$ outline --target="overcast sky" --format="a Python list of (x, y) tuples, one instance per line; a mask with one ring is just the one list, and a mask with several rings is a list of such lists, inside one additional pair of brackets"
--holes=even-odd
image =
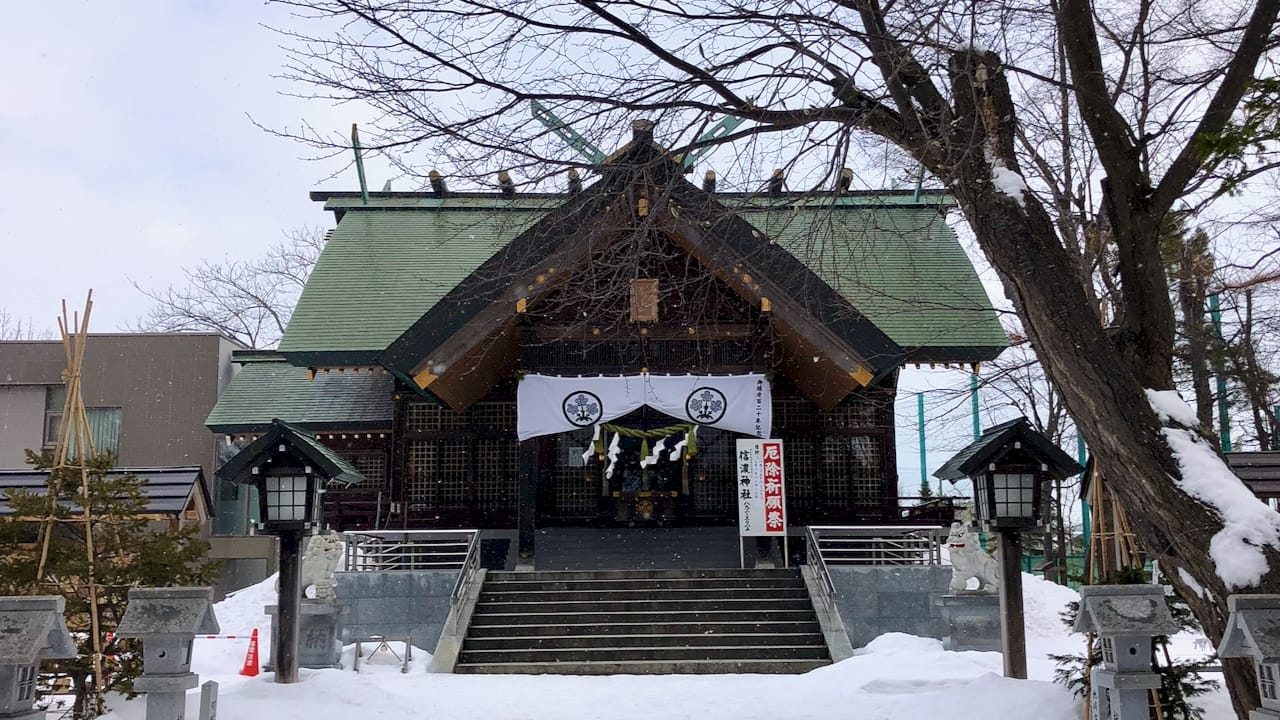
[[(263, 25), (286, 26), (291, 22), (284, 8), (259, 2), (168, 2), (129, 0), (125, 2), (20, 3), (7, 7), (0, 35), (0, 61), (6, 69), (0, 113), (0, 143), (3, 149), (0, 195), (9, 200), (0, 223), (1, 310), (51, 329), (62, 297), (78, 308), (88, 287), (94, 289), (93, 331), (115, 331), (146, 311), (150, 302), (129, 285), (130, 277), (149, 287), (181, 282), (181, 268), (203, 258), (252, 257), (292, 227), (333, 223), (306, 194), (317, 187), (355, 188), (355, 173), (339, 161), (318, 162), (301, 159), (308, 149), (258, 130), (249, 117), (271, 127), (296, 126), (302, 120), (337, 132), (359, 118), (355, 109), (282, 96), (289, 86), (273, 78), (285, 63), (278, 36)], [(372, 167), (369, 182), (380, 188), (387, 171)]]
[[(181, 268), (205, 258), (252, 258), (293, 227), (332, 225), (332, 218), (306, 196), (314, 188), (355, 189), (358, 181), (346, 158), (319, 162), (305, 159), (307, 148), (263, 132), (249, 118), (274, 128), (297, 127), (303, 120), (318, 129), (342, 132), (361, 117), (359, 109), (284, 96), (301, 89), (276, 79), (286, 60), (270, 28), (294, 25), (285, 8), (254, 2), (170, 2), (130, 0), (123, 2), (20, 3), (7, 8), (0, 40), (0, 60), (7, 69), (0, 112), (0, 141), (3, 151), (0, 193), (9, 202), (0, 221), (0, 309), (39, 328), (53, 329), (61, 298), (79, 309), (87, 289), (94, 288), (93, 332), (116, 332), (147, 311), (151, 302), (131, 286), (130, 277), (150, 288), (182, 283)], [(911, 370), (904, 375), (901, 397), (898, 460), (904, 487), (913, 488), (919, 477), (913, 389), (965, 385), (960, 374)], [(930, 394), (930, 468), (938, 466), (966, 437), (965, 403), (952, 396)], [(369, 164), (369, 186), (380, 188), (391, 170), (376, 161)], [(958, 413), (959, 421), (932, 420), (946, 409)], [(999, 303), (999, 290), (988, 274), (987, 285)]]

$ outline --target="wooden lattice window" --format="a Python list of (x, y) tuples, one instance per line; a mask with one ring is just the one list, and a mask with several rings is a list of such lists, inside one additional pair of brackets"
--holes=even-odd
[(476, 503), (482, 511), (490, 511), (507, 509), (516, 506), (518, 494), (518, 459), (515, 443), (505, 440), (482, 440), (476, 442)]
[(695, 464), (693, 468), (696, 472), (691, 488), (694, 498), (695, 510), (698, 515), (732, 517), (734, 512), (736, 485), (733, 475), (736, 444), (733, 436), (723, 431), (703, 427), (698, 429), (698, 453), (694, 459)]
[(516, 432), (517, 416), (517, 408), (515, 402), (479, 402), (468, 412), (475, 427), (481, 431), (512, 433)]
[(433, 473), (437, 463), (437, 450), (435, 442), (424, 440), (411, 440), (407, 443), (406, 462), (406, 476), (405, 489), (407, 499), (412, 503), (430, 503), (434, 497)]
[(406, 416), (407, 429), (412, 432), (436, 432), (464, 428), (466, 424), (466, 415), (457, 413), (447, 406), (423, 402), (412, 402), (407, 405)]
[(349, 487), (350, 490), (376, 492), (385, 489), (387, 473), (387, 453), (378, 449), (377, 451), (363, 451), (347, 453), (343, 455), (367, 481)]
[(806, 513), (814, 507), (814, 495), (818, 474), (818, 456), (815, 442), (810, 438), (790, 438), (784, 440), (785, 446), (784, 458), (785, 468), (784, 475), (788, 509), (790, 513)]
[(448, 440), (440, 443), (440, 464), (436, 479), (437, 493), (436, 500), (438, 508), (459, 509), (466, 507), (468, 490), (469, 462), (468, 443), (464, 440)]
[(557, 512), (564, 516), (582, 516), (594, 514), (597, 509), (600, 492), (593, 466), (581, 462), (581, 452), (591, 443), (592, 431), (588, 429), (561, 434), (558, 438), (558, 454), (561, 458), (575, 450), (579, 453), (577, 466), (562, 462), (555, 463), (555, 501)]
[(883, 491), (883, 462), (879, 439), (872, 436), (854, 436), (847, 439), (851, 451), (853, 471), (852, 481), (853, 503), (859, 507), (875, 507), (881, 503)]

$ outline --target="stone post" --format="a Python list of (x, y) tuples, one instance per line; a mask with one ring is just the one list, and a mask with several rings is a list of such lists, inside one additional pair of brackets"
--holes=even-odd
[(143, 675), (134, 682), (134, 689), (147, 694), (146, 720), (184, 720), (187, 690), (198, 686), (198, 676), (190, 671), (191, 653), (194, 637), (198, 634), (217, 634), (220, 629), (212, 608), (213, 589), (208, 587), (179, 587), (175, 588), (139, 588), (130, 590), (128, 607), (117, 630), (117, 637), (140, 638), (143, 642)]
[(1250, 658), (1254, 663), (1262, 707), (1249, 712), (1250, 720), (1280, 720), (1280, 692), (1277, 687), (1280, 682), (1280, 595), (1233, 595), (1228, 597), (1229, 617), (1218, 651), (1219, 658)]
[(0, 720), (43, 720), (46, 712), (33, 710), (40, 660), (74, 658), (78, 651), (63, 621), (64, 598), (57, 596), (24, 596), (20, 597), (0, 597)]
[(1160, 687), (1161, 676), (1152, 670), (1151, 660), (1153, 639), (1157, 636), (1175, 634), (1180, 628), (1169, 612), (1162, 585), (1088, 585), (1081, 589), (1080, 607), (1074, 630), (1093, 633), (1102, 640), (1102, 662), (1090, 672), (1091, 716), (1098, 720), (1149, 720), (1150, 691)]

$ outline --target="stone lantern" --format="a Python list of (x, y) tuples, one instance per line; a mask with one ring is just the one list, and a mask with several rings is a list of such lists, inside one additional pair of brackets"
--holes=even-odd
[[(257, 489), (262, 520), (259, 530), (279, 537), (278, 617), (273, 623), (271, 663), (278, 683), (298, 682), (302, 605), (301, 566), (303, 539), (323, 527), (323, 489), (327, 486), (344, 487), (366, 481), (355, 467), (304, 429), (276, 419), (265, 433), (226, 462), (216, 473), (224, 481), (250, 485)], [(338, 608), (322, 608), (314, 616), (333, 626), (336, 621)]]
[(1262, 708), (1250, 711), (1250, 720), (1275, 720), (1280, 718), (1280, 628), (1280, 595), (1229, 595), (1229, 617), (1218, 652), (1219, 658), (1249, 658), (1254, 662)]
[(43, 720), (45, 712), (32, 709), (35, 698), (39, 664), (42, 660), (72, 658), (77, 655), (77, 650), (63, 620), (64, 598), (57, 596), (25, 596), (21, 597), (0, 597), (0, 720)]
[(1043, 526), (1043, 488), (1052, 479), (1060, 480), (1083, 472), (1083, 468), (1022, 417), (990, 428), (934, 472), (935, 477), (953, 482), (967, 478), (972, 483), (976, 518), (981, 525), (996, 532), (999, 540), (1000, 606), (1004, 668), (1006, 677), (1027, 679), (1026, 655), (1021, 576), (1021, 532)]
[(143, 643), (143, 675), (134, 681), (134, 689), (147, 694), (147, 720), (171, 720), (184, 716), (186, 691), (197, 686), (198, 678), (190, 669), (193, 640), (196, 635), (217, 634), (220, 628), (212, 608), (213, 589), (206, 587), (176, 587), (172, 588), (136, 588), (130, 590), (128, 607), (117, 629), (117, 637), (140, 638)]
[(1156, 636), (1175, 634), (1180, 628), (1169, 612), (1162, 587), (1157, 584), (1084, 586), (1081, 590), (1080, 606), (1074, 630), (1078, 632), (1090, 632), (1099, 636), (1102, 648), (1102, 663), (1093, 668), (1090, 675), (1091, 709), (1092, 717), (1101, 720), (1148, 720), (1150, 691), (1160, 687), (1162, 677), (1152, 670), (1151, 662), (1153, 641)]

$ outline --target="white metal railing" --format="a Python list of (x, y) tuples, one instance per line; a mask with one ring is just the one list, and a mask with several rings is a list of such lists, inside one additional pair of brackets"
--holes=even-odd
[(942, 551), (947, 529), (932, 525), (919, 525), (905, 526), (887, 525), (883, 526), (810, 526), (807, 530), (824, 566), (835, 565), (898, 566), (907, 565), (943, 565)]
[(479, 534), (474, 532), (469, 547), (451, 594), (450, 602), (449, 625), (445, 631), (452, 635), (457, 635), (459, 618), (462, 614), (462, 602), (480, 566), (479, 545)]
[(350, 572), (465, 569), (470, 562), (478, 563), (478, 532), (473, 529), (459, 530), (404, 530), (354, 531), (344, 533), (345, 546), (344, 569)]
[(806, 563), (811, 569), (817, 581), (822, 599), (827, 608), (833, 607), (835, 600), (835, 589), (826, 563), (823, 557), (818, 541), (818, 537), (813, 527), (807, 527), (805, 535), (806, 549)]

